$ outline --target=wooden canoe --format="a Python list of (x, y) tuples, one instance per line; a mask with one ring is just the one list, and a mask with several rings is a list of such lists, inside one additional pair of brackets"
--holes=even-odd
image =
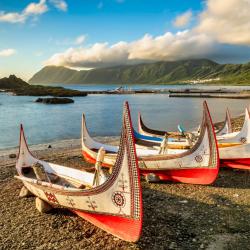
[[(161, 180), (170, 180), (180, 182), (198, 184), (210, 184), (216, 179), (219, 168), (219, 160), (216, 137), (214, 133), (214, 130), (211, 118), (206, 102), (204, 102), (203, 109), (203, 117), (200, 135), (196, 143), (192, 148), (181, 153), (177, 153), (150, 155), (142, 155), (137, 151), (141, 173), (145, 175), (152, 174), (156, 175)], [(114, 164), (116, 157), (116, 147), (97, 142), (91, 138), (86, 128), (86, 123), (83, 115), (82, 132), (82, 152), (85, 159), (91, 162), (95, 162), (97, 157), (97, 150), (103, 146), (108, 153), (105, 155), (103, 163), (106, 166), (111, 166)]]
[[(243, 125), (240, 131), (222, 135), (216, 136), (218, 141), (219, 154), (220, 156), (221, 166), (234, 168), (245, 169), (250, 169), (250, 144), (250, 128), (250, 116), (249, 111), (246, 107), (245, 112), (245, 116)], [(135, 133), (135, 140), (141, 145), (145, 145), (157, 147), (157, 144), (159, 147), (164, 139), (163, 137), (158, 137), (146, 135), (142, 135), (139, 133)], [(187, 148), (187, 144), (180, 141), (176, 143), (176, 147), (181, 148), (181, 145), (183, 145), (183, 148)], [(172, 139), (172, 148), (174, 143), (174, 139)]]
[[(16, 167), (18, 174), (17, 178), (21, 180), (27, 189), (42, 200), (52, 205), (61, 206), (68, 208), (83, 218), (89, 221), (98, 227), (124, 240), (134, 242), (138, 241), (141, 234), (142, 224), (142, 197), (139, 171), (132, 130), (130, 114), (126, 103), (124, 104), (123, 123), (119, 149), (117, 153), (117, 157), (114, 163), (112, 174), (107, 179), (102, 181), (99, 185), (93, 187), (94, 174), (79, 170), (51, 163), (37, 159), (29, 150), (24, 134), (23, 128), (21, 125), (19, 155), (17, 160)], [(42, 165), (47, 176), (56, 176), (57, 180), (50, 181), (38, 180), (32, 168), (33, 164), (38, 164)]]
[[(184, 134), (180, 132), (176, 132), (162, 131), (154, 129), (149, 128), (143, 121), (142, 116), (139, 112), (138, 114), (138, 130), (139, 134), (146, 136), (158, 137), (162, 137), (166, 135), (169, 137), (176, 138), (185, 136), (184, 135)], [(215, 132), (217, 136), (221, 136), (227, 134), (232, 133), (231, 117), (230, 114), (229, 110), (227, 108), (226, 112), (226, 116), (223, 124), (221, 128)], [(197, 131), (193, 132), (191, 132), (197, 134)], [(190, 133), (189, 132), (185, 132), (188, 133)]]

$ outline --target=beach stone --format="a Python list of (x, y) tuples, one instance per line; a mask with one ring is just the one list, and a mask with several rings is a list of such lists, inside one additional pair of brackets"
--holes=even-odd
[(177, 247), (177, 246), (176, 242), (171, 242), (169, 246), (167, 247), (170, 249), (176, 249)]
[(150, 173), (152, 174), (147, 174), (146, 177), (146, 181), (149, 183), (159, 182), (160, 180), (160, 179), (157, 175)]
[(185, 204), (188, 203), (188, 200), (183, 200), (179, 201), (179, 203)]
[(50, 145), (48, 145), (48, 148), (52, 148), (52, 146)]
[(20, 191), (19, 196), (21, 198), (33, 196), (33, 194), (24, 186), (23, 186)]
[(13, 159), (17, 157), (17, 155), (13, 153), (9, 155), (10, 156), (8, 157)]
[(36, 200), (35, 201), (37, 210), (42, 213), (46, 213), (50, 211), (53, 207), (48, 203), (37, 197), (36, 196)]

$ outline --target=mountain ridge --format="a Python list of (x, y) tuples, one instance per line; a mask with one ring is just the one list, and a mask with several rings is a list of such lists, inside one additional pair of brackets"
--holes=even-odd
[(250, 62), (243, 64), (220, 64), (208, 59), (190, 59), (188, 60), (184, 60), (167, 62), (163, 61), (151, 63), (146, 63), (134, 65), (124, 65), (112, 67), (78, 71), (61, 66), (46, 66), (36, 73), (28, 82), (32, 84), (58, 83), (73, 84), (109, 84), (113, 83), (120, 84), (163, 84), (186, 83), (196, 82), (218, 84), (250, 84)]

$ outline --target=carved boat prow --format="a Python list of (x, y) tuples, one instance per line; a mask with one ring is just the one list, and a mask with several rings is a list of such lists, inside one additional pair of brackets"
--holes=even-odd
[[(90, 187), (94, 179), (95, 174), (39, 160), (29, 151), (24, 134), (23, 128), (21, 125), (20, 136), (20, 146), (18, 159), (16, 164), (16, 168), (18, 172), (17, 178), (20, 179), (28, 190), (40, 199), (52, 205), (59, 205), (67, 208), (73, 211), (80, 216), (106, 231), (124, 240), (132, 242), (137, 242), (141, 234), (143, 214), (142, 213), (142, 198), (140, 181), (140, 177), (132, 130), (130, 114), (127, 103), (124, 104), (123, 123), (120, 144), (115, 164), (111, 175), (98, 186)], [(70, 181), (68, 186), (50, 181), (38, 180), (32, 171), (31, 165), (39, 163), (44, 169), (49, 178), (53, 175), (66, 180), (84, 184), (88, 189), (81, 187), (75, 187)]]
[[(174, 137), (178, 135), (180, 136), (181, 134), (180, 132), (176, 132), (162, 131), (149, 128), (143, 121), (142, 116), (139, 111), (138, 116), (138, 132), (143, 135), (148, 136), (156, 136), (161, 137), (167, 135), (171, 137), (172, 136)], [(231, 118), (230, 113), (228, 107), (226, 111), (226, 116), (222, 126), (220, 130), (215, 131), (216, 136), (221, 136), (232, 133), (232, 129)], [(197, 131), (193, 131), (192, 133), (197, 134)]]
[(241, 130), (237, 132), (230, 133), (220, 137), (220, 143), (233, 143), (237, 144), (244, 143), (250, 143), (250, 117), (248, 108), (246, 108), (245, 111), (245, 115), (243, 124)]
[(217, 132), (216, 130), (216, 135), (219, 136), (231, 133), (233, 132), (232, 130), (232, 126), (230, 113), (228, 107), (226, 111), (226, 116), (222, 127)]

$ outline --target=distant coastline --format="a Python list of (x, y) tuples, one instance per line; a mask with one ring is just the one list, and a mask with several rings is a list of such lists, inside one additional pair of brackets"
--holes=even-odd
[(189, 59), (191, 60), (171, 61), (165, 61), (132, 65), (125, 65), (106, 68), (99, 68), (88, 70), (76, 70), (61, 66), (46, 66), (32, 76), (28, 83), (33, 84), (53, 84), (57, 83), (72, 84), (110, 84), (114, 83), (119, 85), (148, 84), (159, 84), (163, 85), (184, 84), (190, 84), (219, 85), (250, 85), (250, 63), (240, 64), (220, 64), (207, 59)]
[[(73, 103), (75, 101), (70, 99), (64, 100), (60, 98), (55, 98), (56, 97), (72, 97), (77, 96), (81, 97), (86, 96), (89, 94), (102, 94), (109, 95), (113, 94), (117, 95), (136, 94), (169, 94), (169, 97), (191, 97), (214, 98), (233, 98), (250, 99), (250, 89), (237, 90), (235, 89), (233, 90), (225, 88), (220, 88), (216, 86), (218, 88), (211, 89), (195, 88), (190, 79), (186, 82), (191, 85), (186, 86), (192, 86), (192, 88), (176, 89), (159, 88), (157, 89), (151, 88), (147, 88), (141, 87), (150, 85), (142, 85), (138, 90), (131, 87), (135, 85), (122, 86), (116, 87), (110, 89), (96, 90), (79, 90), (71, 88), (65, 88), (61, 86), (50, 86), (54, 84), (45, 84), (41, 85), (29, 84), (21, 79), (13, 75), (9, 75), (11, 76), (0, 79), (0, 92), (4, 92), (11, 93), (18, 96), (53, 96), (53, 99), (49, 98), (48, 103), (65, 103), (69, 102)], [(195, 81), (201, 86), (205, 86), (199, 83), (204, 83), (211, 82), (214, 80), (219, 81), (220, 77), (215, 79), (199, 80)]]

